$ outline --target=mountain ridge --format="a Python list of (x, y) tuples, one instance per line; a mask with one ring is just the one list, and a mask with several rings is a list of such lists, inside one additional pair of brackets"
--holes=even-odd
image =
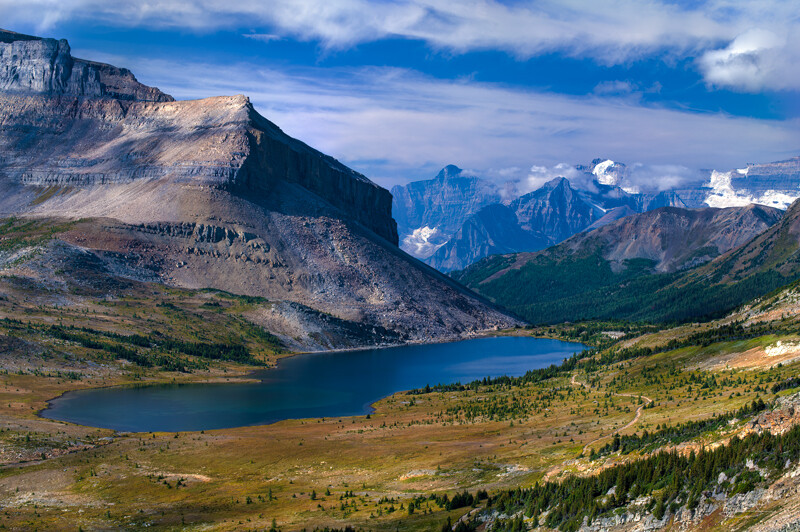
[[(745, 168), (729, 172), (699, 171), (692, 177), (685, 176), (683, 185), (669, 189), (640, 191), (636, 180), (631, 177), (633, 170), (623, 163), (604, 158), (596, 158), (588, 165), (578, 165), (572, 168), (555, 167), (571, 177), (555, 177), (534, 191), (513, 197), (516, 185), (510, 181), (502, 187), (485, 180), (485, 185), (503, 191), (502, 198), (497, 204), (513, 208), (519, 219), (515, 220), (506, 213), (501, 216), (475, 216), (480, 209), (451, 216), (449, 222), (463, 223), (463, 228), (443, 227), (435, 217), (422, 228), (416, 225), (425, 215), (428, 207), (422, 203), (399, 208), (396, 201), (392, 204), (395, 212), (419, 209), (418, 219), (406, 221), (401, 233), (411, 235), (401, 243), (401, 247), (444, 272), (462, 269), (490, 253), (531, 252), (555, 244), (579, 232), (595, 229), (622, 217), (638, 212), (645, 212), (665, 206), (688, 208), (743, 206), (753, 203), (784, 209), (800, 194), (800, 157), (764, 164), (750, 164)], [(524, 212), (531, 205), (523, 206), (538, 191), (543, 194), (559, 180), (565, 180), (580, 199), (592, 210), (588, 222), (584, 213), (572, 220), (567, 212), (558, 223), (553, 220), (558, 214), (558, 204), (550, 206), (553, 212), (532, 224)], [(434, 180), (415, 182), (393, 189), (396, 197), (424, 183), (429, 196), (442, 195), (442, 190), (435, 190), (444, 180), (443, 176), (461, 170), (449, 164)], [(569, 228), (558, 234), (548, 224), (557, 223)], [(503, 237), (503, 233), (518, 235), (517, 239)], [(458, 213), (458, 205), (453, 205), (450, 212)], [(541, 235), (549, 235), (550, 241), (542, 241)], [(504, 227), (498, 225), (500, 219), (507, 221)], [(520, 231), (530, 231), (531, 235), (521, 235)], [(492, 213), (499, 214), (499, 208), (493, 208)]]
[[(786, 232), (783, 227), (796, 228), (800, 204), (800, 200), (784, 215), (777, 209), (755, 205), (722, 209), (711, 208), (692, 210), (667, 207), (627, 217), (590, 232), (578, 234), (557, 245), (542, 251), (489, 257), (452, 276), (533, 323), (548, 323), (586, 319), (619, 319), (665, 321), (691, 319), (716, 315), (791, 281), (800, 273), (800, 267), (792, 264), (779, 273), (770, 267), (750, 270), (726, 280), (719, 270), (744, 251), (751, 248), (753, 256), (765, 246), (759, 239), (780, 240)], [(789, 247), (791, 256), (798, 253), (800, 239), (796, 236)]]
[(413, 182), (403, 186), (392, 187), (392, 211), (397, 223), (402, 248), (416, 257), (425, 260), (437, 251), (461, 226), (469, 217), (488, 205), (501, 202), (500, 190), (490, 182), (476, 177), (463, 174), (463, 170), (454, 165), (447, 165), (433, 179)]

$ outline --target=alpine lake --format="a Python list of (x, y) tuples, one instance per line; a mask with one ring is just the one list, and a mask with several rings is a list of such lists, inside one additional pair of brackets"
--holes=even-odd
[(561, 363), (566, 358), (587, 348), (581, 344), (530, 337), (496, 336), (455, 342), (295, 355), (281, 360), (276, 368), (260, 370), (250, 375), (259, 381), (216, 383), (149, 385), (113, 387), (70, 392), (52, 401), (42, 415), (46, 418), (129, 432), (170, 431), (195, 431), (268, 424), (287, 419), (338, 417), (371, 413), (373, 402), (394, 393), (438, 384), (467, 383), (486, 377), (520, 376), (531, 370)]

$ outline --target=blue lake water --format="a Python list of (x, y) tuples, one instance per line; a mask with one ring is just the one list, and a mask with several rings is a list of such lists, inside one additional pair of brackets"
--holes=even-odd
[(395, 392), (442, 383), (467, 383), (484, 377), (519, 376), (530, 370), (556, 364), (586, 347), (580, 344), (526, 337), (490, 337), (451, 343), (405, 346), (390, 348), (300, 355), (281, 360), (275, 369), (260, 371), (254, 375), (262, 382), (155, 385), (132, 387), (117, 387), (71, 392), (52, 401), (50, 407), (42, 413), (43, 417), (86, 425), (133, 432), (205, 430), (271, 423), (287, 419), (360, 415), (371, 412), (372, 403)]

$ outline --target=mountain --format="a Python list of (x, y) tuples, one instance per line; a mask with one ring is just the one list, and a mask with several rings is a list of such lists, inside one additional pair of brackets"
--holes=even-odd
[(552, 242), (559, 242), (581, 230), (594, 221), (600, 214), (596, 208), (582, 197), (580, 193), (571, 187), (570, 182), (564, 178), (557, 178), (545, 184), (542, 188), (522, 196), (511, 202), (509, 206), (515, 213), (520, 226), (527, 231), (541, 232)]
[(517, 198), (507, 206), (498, 204), (487, 207), (470, 217), (452, 238), (425, 261), (440, 271), (458, 270), (490, 254), (538, 250), (563, 240), (581, 230), (601, 216), (601, 212), (582, 197), (565, 178), (556, 178), (537, 190)]
[(800, 200), (796, 200), (778, 222), (743, 246), (737, 248), (702, 267), (692, 274), (691, 280), (708, 279), (716, 283), (735, 283), (757, 276), (778, 276), (793, 281), (800, 271)]
[(750, 203), (756, 203), (785, 209), (800, 196), (800, 156), (785, 160), (763, 164), (748, 164), (744, 168), (733, 170), (727, 172), (711, 171), (707, 185), (709, 191), (704, 203), (712, 206), (723, 206), (742, 205)]
[(496, 254), (510, 253), (523, 249), (541, 249), (550, 245), (550, 240), (545, 234), (525, 229), (521, 226), (513, 208), (500, 204), (495, 204), (485, 207), (467, 219), (452, 238), (437, 250), (426, 262), (438, 270), (444, 272), (457, 270), (483, 257)]
[(555, 178), (540, 188), (509, 201), (502, 200), (501, 187), (480, 178), (465, 176), (462, 170), (452, 165), (445, 168), (433, 180), (421, 181), (393, 188), (393, 214), (397, 220), (402, 248), (442, 272), (461, 269), (486, 256), (496, 253), (534, 251), (560, 242), (578, 232), (594, 228), (634, 212), (641, 212), (665, 206), (688, 206), (675, 191), (665, 191), (654, 194), (643, 194), (622, 187), (630, 173), (624, 164), (605, 159), (595, 159), (591, 165), (576, 167), (583, 174), (581, 189), (564, 177)]
[(800, 272), (797, 264), (800, 206), (798, 201), (784, 216), (776, 209), (757, 205), (720, 209), (709, 208), (693, 210), (668, 207), (629, 216), (589, 232), (576, 235), (556, 246), (538, 252), (489, 257), (452, 276), (535, 324), (598, 318), (659, 321), (683, 320), (715, 315), (794, 280)]
[(72, 57), (69, 45), (66, 40), (45, 39), (4, 30), (0, 30), (0, 73), (0, 90), (7, 92), (29, 92), (44, 93), (54, 96), (68, 96), (101, 98), (108, 97), (123, 101), (139, 101), (172, 102), (173, 98), (157, 89), (140, 84), (129, 70), (109, 65), (80, 59)]
[(651, 195), (629, 193), (613, 183), (612, 179), (605, 177), (593, 180), (590, 191), (574, 188), (569, 180), (561, 176), (548, 182), (539, 189), (519, 197), (507, 204), (505, 215), (498, 216), (501, 205), (491, 205), (493, 215), (479, 212), (468, 219), (460, 229), (425, 262), (441, 271), (446, 272), (464, 268), (485, 256), (497, 253), (524, 252), (535, 251), (558, 243), (580, 232), (594, 229), (627, 215), (666, 206), (684, 205), (676, 195), (667, 192)]
[[(593, 160), (590, 165), (580, 165), (576, 168), (583, 173), (584, 179), (592, 180), (600, 185), (619, 187), (625, 191), (638, 196), (642, 203), (639, 212), (667, 205), (691, 208), (743, 206), (752, 203), (784, 209), (800, 196), (800, 156), (785, 160), (760, 164), (748, 164), (743, 168), (727, 171), (705, 170), (698, 173), (698, 179), (684, 180), (684, 184), (677, 188), (653, 194), (639, 194), (638, 188), (627, 166), (622, 163), (600, 158)], [(648, 206), (644, 204), (653, 202)]]
[[(576, 195), (594, 211), (587, 224), (583, 214), (571, 221), (567, 212), (557, 224), (571, 228), (560, 235), (553, 234), (545, 225), (551, 223), (558, 210), (542, 206), (542, 199), (531, 197), (548, 193), (553, 180), (541, 189), (512, 200), (506, 199), (509, 194), (499, 194), (500, 187), (484, 180), (464, 177), (462, 171), (454, 166), (447, 167), (433, 180), (417, 182), (394, 188), (393, 211), (397, 219), (403, 248), (443, 272), (461, 269), (491, 253), (534, 251), (559, 242), (577, 232), (589, 231), (625, 216), (664, 207), (694, 208), (743, 206), (753, 203), (784, 209), (800, 195), (800, 156), (792, 159), (764, 164), (749, 164), (744, 168), (728, 172), (698, 171), (694, 177), (685, 177), (681, 187), (661, 191), (641, 192), (636, 177), (625, 163), (597, 157), (589, 165), (577, 165), (570, 173), (569, 186)], [(536, 224), (543, 219), (527, 220), (526, 208), (551, 211), (551, 219), (542, 226)], [(496, 207), (480, 216), (475, 215), (491, 203), (510, 207), (519, 216), (516, 220)]]
[[(309, 315), (328, 315), (363, 327), (362, 343), (374, 343), (369, 332), (391, 331), (395, 339), (414, 341), (456, 337), (484, 329), (511, 325), (517, 322), (451, 280), (405, 254), (397, 247), (398, 235), (391, 213), (391, 194), (362, 175), (288, 135), (257, 113), (246, 96), (217, 97), (183, 102), (142, 84), (127, 70), (71, 57), (69, 43), (0, 31), (0, 216), (70, 221), (69, 226), (18, 260), (5, 257), (6, 275), (27, 275), (37, 265), (50, 268), (54, 279), (71, 275), (68, 269), (58, 268), (56, 257), (69, 256), (91, 265), (100, 276), (190, 288), (212, 288), (269, 299), (273, 304), (252, 315), (273, 327), (292, 330), (298, 308), (309, 309)], [(296, 341), (311, 347), (334, 347), (307, 335)]]
[(461, 227), (466, 220), (485, 206), (501, 202), (500, 189), (491, 182), (477, 177), (466, 175), (463, 170), (453, 165), (448, 165), (440, 171), (434, 179), (414, 182), (404, 186), (396, 186), (392, 188), (392, 212), (397, 224), (402, 249), (414, 256), (423, 259), (428, 258)]

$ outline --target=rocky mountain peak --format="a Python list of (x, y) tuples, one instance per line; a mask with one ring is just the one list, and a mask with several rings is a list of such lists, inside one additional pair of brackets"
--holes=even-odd
[(568, 189), (572, 189), (571, 184), (567, 178), (559, 176), (553, 179), (544, 184), (540, 190), (553, 191), (557, 189), (565, 190)]
[(560, 202), (572, 197), (572, 195), (576, 192), (569, 180), (564, 177), (557, 177), (545, 183), (541, 188), (521, 196), (510, 203), (513, 208), (517, 208), (522, 205), (528, 204), (532, 201), (553, 201)]
[(437, 175), (435, 179), (441, 181), (457, 177), (460, 177), (463, 172), (463, 170), (457, 166), (451, 164), (444, 167)]
[(30, 36), (0, 29), (0, 91), (98, 98), (113, 98), (122, 100), (167, 102), (174, 101), (172, 97), (155, 88), (141, 84), (129, 70), (101, 63), (74, 58), (68, 42), (64, 39), (60, 40)]

